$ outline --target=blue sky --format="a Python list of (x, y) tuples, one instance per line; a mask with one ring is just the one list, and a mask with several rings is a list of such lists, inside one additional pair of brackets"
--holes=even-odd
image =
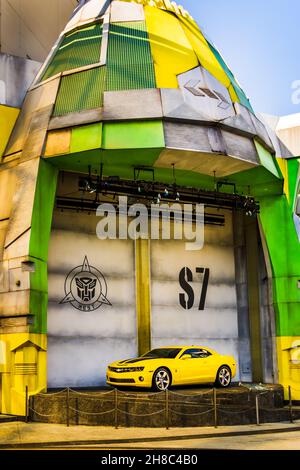
[(300, 36), (299, 32), (300, 10), (300, 0), (177, 0), (177, 4), (182, 4), (192, 15), (205, 33), (219, 49), (228, 64), (250, 99), (255, 111), (279, 115), (295, 113), (300, 112), (300, 104), (292, 104), (292, 83), (296, 80), (300, 80)]

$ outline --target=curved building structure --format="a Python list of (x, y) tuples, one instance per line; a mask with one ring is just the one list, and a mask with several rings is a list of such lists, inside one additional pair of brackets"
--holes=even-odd
[[(91, 0), (81, 2), (55, 44), (27, 94), (20, 112), (12, 108), (0, 109), (6, 120), (0, 131), (2, 136), (0, 174), (0, 361), (1, 413), (24, 414), (24, 390), (27, 385), (31, 395), (52, 387), (104, 385), (106, 365), (114, 360), (144, 352), (151, 347), (169, 344), (205, 344), (238, 359), (238, 380), (274, 382), (300, 389), (300, 287), (299, 200), (299, 162), (255, 114), (247, 97), (219, 52), (205, 37), (193, 19), (183, 8), (168, 0)], [(121, 225), (114, 239), (97, 239), (96, 228), (101, 218), (95, 209), (102, 201), (123, 213), (117, 196), (128, 197), (127, 203), (176, 202), (179, 213), (183, 203), (205, 204), (205, 243), (201, 251), (185, 250), (185, 241), (172, 236), (170, 240), (128, 239), (120, 237)], [(296, 390), (293, 398), (300, 399)]]

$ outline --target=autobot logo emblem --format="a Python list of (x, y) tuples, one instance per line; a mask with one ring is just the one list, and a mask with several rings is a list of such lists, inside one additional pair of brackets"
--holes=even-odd
[(111, 304), (107, 298), (107, 286), (106, 281), (102, 273), (97, 269), (89, 264), (87, 257), (85, 257), (82, 265), (78, 266), (71, 271), (66, 278), (64, 287), (65, 291), (65, 298), (59, 303), (61, 304), (70, 303), (75, 308), (82, 311), (93, 311), (101, 307), (102, 304), (111, 305)]

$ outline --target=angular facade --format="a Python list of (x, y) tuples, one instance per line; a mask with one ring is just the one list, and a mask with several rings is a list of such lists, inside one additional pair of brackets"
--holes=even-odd
[[(1, 412), (23, 414), (25, 386), (33, 394), (51, 387), (104, 385), (106, 365), (115, 359), (144, 352), (153, 346), (172, 344), (203, 344), (236, 356), (239, 364), (238, 380), (275, 382), (293, 386), (293, 399), (299, 399), (300, 379), (300, 247), (297, 230), (299, 213), (299, 161), (255, 114), (248, 99), (217, 49), (206, 39), (196, 23), (183, 8), (170, 1), (147, 1), (89, 0), (80, 4), (54, 46), (27, 93), (21, 109), (0, 106), (1, 159), (0, 170), (0, 362)], [(98, 203), (106, 202), (120, 210), (116, 196), (128, 196), (131, 203), (159, 200), (180, 204), (196, 202), (205, 204), (205, 244), (201, 251), (187, 251), (183, 240), (113, 239), (100, 241), (96, 236)], [(94, 280), (95, 286), (86, 291), (84, 285)]]

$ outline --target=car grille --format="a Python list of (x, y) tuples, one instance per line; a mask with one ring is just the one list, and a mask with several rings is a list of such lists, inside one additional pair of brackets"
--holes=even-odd
[(135, 380), (133, 379), (124, 379), (126, 378), (122, 379), (110, 378), (108, 379), (110, 382), (117, 383), (135, 383)]

